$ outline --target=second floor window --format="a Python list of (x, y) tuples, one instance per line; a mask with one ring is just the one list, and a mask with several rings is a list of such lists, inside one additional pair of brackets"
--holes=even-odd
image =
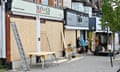
[(23, 0), (26, 1), (36, 3), (36, 0)]
[(58, 4), (59, 8), (62, 8), (62, 2), (63, 4), (62, 0), (58, 0)]
[(46, 5), (48, 5), (48, 0), (41, 0), (41, 4)]
[(57, 7), (58, 0), (54, 0), (54, 7)]

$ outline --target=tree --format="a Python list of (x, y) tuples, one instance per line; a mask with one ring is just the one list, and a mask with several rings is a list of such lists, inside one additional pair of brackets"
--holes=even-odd
[(106, 26), (106, 21), (108, 23), (107, 26), (109, 26), (111, 32), (112, 30), (113, 34), (113, 54), (115, 50), (114, 46), (115, 48), (115, 37), (114, 39), (115, 35), (114, 37), (115, 32), (119, 32), (120, 30), (120, 19), (119, 21), (120, 17), (120, 0), (103, 0), (102, 5), (102, 11), (103, 15), (101, 21), (103, 27)]
[[(120, 0), (103, 0), (102, 5), (102, 12), (103, 14), (101, 22), (102, 20), (102, 26), (105, 26), (106, 24), (106, 22), (108, 22), (108, 26), (109, 26), (111, 31), (114, 32), (120, 31), (120, 27), (119, 29), (120, 25), (119, 22), (120, 24), (119, 18), (120, 20)], [(114, 9), (114, 7), (115, 7), (115, 8)]]

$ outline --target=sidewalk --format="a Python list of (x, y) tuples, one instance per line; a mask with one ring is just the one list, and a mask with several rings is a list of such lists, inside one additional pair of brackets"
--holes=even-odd
[[(41, 65), (39, 64), (33, 65), (30, 70), (30, 71), (27, 72), (116, 72), (120, 67), (120, 60), (117, 60), (113, 62), (113, 66), (114, 64), (113, 68), (111, 67), (110, 62), (110, 58), (108, 57), (94, 56), (83, 56), (83, 57), (72, 59), (74, 60), (67, 62), (69, 61), (62, 62), (64, 63), (56, 64), (47, 64), (45, 69), (41, 69)], [(22, 71), (8, 71), (11, 72), (24, 72)]]

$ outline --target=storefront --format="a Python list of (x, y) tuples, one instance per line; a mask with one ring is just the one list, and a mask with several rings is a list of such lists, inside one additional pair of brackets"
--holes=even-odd
[(103, 30), (101, 25), (99, 24), (101, 24), (100, 19), (100, 17), (91, 17), (89, 22), (91, 22), (89, 24), (91, 25), (89, 26), (91, 31), (92, 31), (90, 35), (91, 35), (91, 39), (90, 40), (92, 41), (91, 45), (92, 43), (91, 47), (94, 52), (96, 48), (100, 45), (102, 46), (105, 51), (108, 51), (108, 46), (107, 48), (108, 44), (108, 41), (110, 45), (113, 45), (112, 38), (113, 40), (112, 33), (109, 29), (107, 33), (107, 29), (105, 30)]
[(86, 34), (87, 36), (86, 31), (88, 31), (89, 27), (88, 23), (89, 21), (89, 19), (88, 14), (81, 12), (70, 9), (65, 9), (65, 27), (64, 25), (65, 29), (64, 32), (65, 30), (65, 36), (66, 42), (67, 44), (72, 41), (72, 46), (76, 47), (76, 41), (77, 37), (81, 37), (84, 36), (84, 39), (88, 39), (87, 38)]
[(63, 11), (59, 9), (57, 9), (50, 7), (36, 4), (27, 2), (20, 0), (13, 0), (12, 5), (12, 10), (11, 8), (12, 14), (9, 15), (8, 19), (10, 19), (10, 21), (8, 24), (10, 28), (10, 34), (9, 33), (8, 37), (10, 36), (10, 42), (7, 44), (10, 44), (10, 50), (6, 52), (9, 53), (9, 59), (12, 63), (12, 68), (16, 68), (21, 66), (20, 60), (20, 56), (18, 50), (18, 49), (14, 36), (12, 29), (10, 26), (10, 22), (14, 22), (17, 26), (21, 41), (27, 58), (28, 56), (28, 54), (26, 53), (32, 52), (49, 51), (53, 51), (57, 52), (57, 55), (60, 56), (60, 54), (63, 49), (63, 45), (61, 37), (61, 32), (63, 32)]

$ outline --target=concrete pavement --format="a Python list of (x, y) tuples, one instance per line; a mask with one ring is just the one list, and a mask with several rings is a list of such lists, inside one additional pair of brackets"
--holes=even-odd
[[(66, 60), (63, 62), (59, 64), (54, 63), (54, 64), (52, 63), (46, 64), (44, 69), (41, 69), (41, 65), (40, 64), (32, 65), (32, 66), (29, 72), (117, 72), (117, 71), (120, 67), (120, 60), (113, 61), (113, 66), (114, 64), (113, 69), (110, 64), (110, 59), (109, 57), (95, 56), (83, 56), (81, 57), (80, 57), (72, 59), (72, 61), (66, 61)], [(20, 70), (15, 70), (17, 71), (8, 71), (11, 72), (24, 72)]]

